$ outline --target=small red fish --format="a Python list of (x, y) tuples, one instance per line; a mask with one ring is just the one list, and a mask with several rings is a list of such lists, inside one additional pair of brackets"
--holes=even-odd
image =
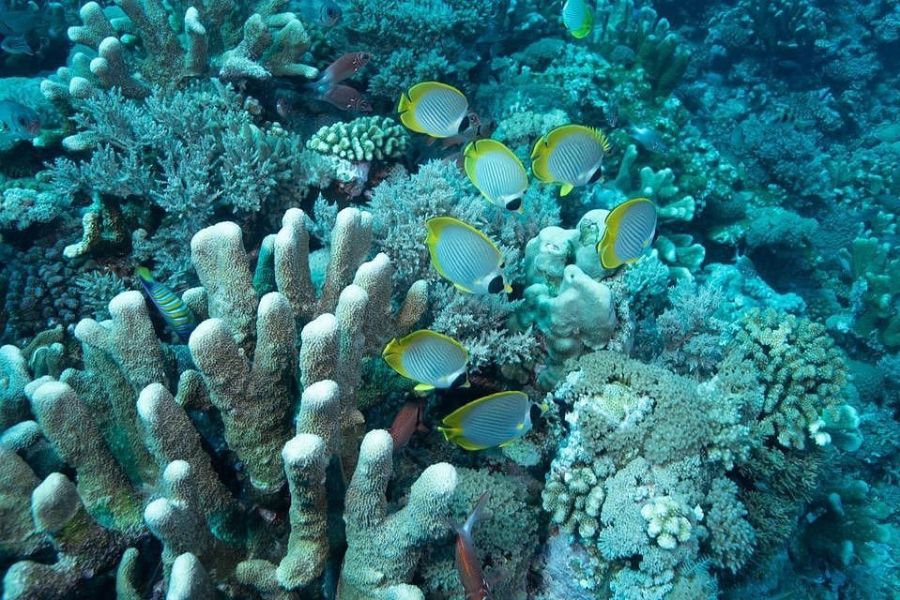
[(367, 52), (354, 52), (342, 55), (324, 70), (321, 77), (315, 83), (316, 87), (320, 89), (329, 87), (353, 76), (371, 60), (372, 55)]
[(391, 426), (388, 430), (393, 440), (395, 452), (406, 446), (415, 432), (427, 432), (428, 430), (423, 423), (424, 411), (424, 401), (406, 402), (398, 412)]
[(466, 600), (492, 600), (492, 594), (483, 573), (480, 560), (474, 547), (472, 532), (474, 525), (485, 513), (485, 508), (489, 495), (489, 491), (485, 491), (481, 496), (462, 527), (454, 526), (457, 536), (455, 552), (456, 562), (459, 577), (464, 589)]
[(338, 84), (332, 86), (322, 95), (321, 99), (342, 110), (346, 110), (358, 112), (371, 112), (372, 108), (368, 101), (360, 92), (353, 88), (345, 85)]

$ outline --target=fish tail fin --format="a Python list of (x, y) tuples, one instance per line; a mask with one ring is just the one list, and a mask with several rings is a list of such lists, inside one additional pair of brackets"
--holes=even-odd
[(135, 275), (139, 278), (146, 283), (152, 283), (154, 280), (153, 276), (149, 269), (143, 266), (138, 266), (135, 270)]
[(490, 512), (486, 506), (490, 496), (490, 492), (489, 490), (482, 493), (472, 511), (459, 531), (467, 536), (471, 537), (474, 526), (479, 520), (486, 518), (490, 518)]

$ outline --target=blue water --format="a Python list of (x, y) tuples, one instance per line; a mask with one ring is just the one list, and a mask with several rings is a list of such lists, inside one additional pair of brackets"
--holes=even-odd
[(0, 0), (0, 563), (3, 598), (454, 599), (890, 599), (899, 597), (900, 250), (900, 4), (886, 0), (585, 1), (367, 0), (163, 1)]

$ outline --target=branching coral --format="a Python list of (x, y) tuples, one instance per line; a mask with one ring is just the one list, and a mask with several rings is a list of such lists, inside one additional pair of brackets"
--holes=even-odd
[(842, 402), (847, 381), (843, 356), (822, 326), (801, 318), (771, 310), (751, 310), (741, 319), (727, 348), (728, 362), (735, 365), (748, 360), (764, 389), (765, 401), (757, 418), (759, 427), (765, 436), (773, 436), (783, 447), (803, 449), (812, 433), (817, 430), (821, 411)]
[[(303, 195), (305, 179), (294, 156), (300, 139), (276, 128), (259, 129), (235, 92), (219, 84), (198, 85), (170, 94), (159, 90), (142, 102), (126, 99), (117, 91), (100, 93), (83, 104), (76, 118), (80, 131), (64, 141), (68, 147), (93, 151), (87, 160), (58, 159), (47, 174), (58, 202), (70, 204), (88, 196), (94, 198), (84, 217), (85, 234), (82, 242), (67, 249), (68, 256), (79, 256), (99, 249), (98, 244), (109, 238), (123, 244), (132, 230), (138, 260), (158, 260), (157, 275), (164, 280), (174, 275), (180, 281), (188, 270), (182, 240), (196, 229), (207, 224), (217, 207), (227, 206), (242, 214), (279, 206), (281, 196)], [(135, 201), (150, 203), (163, 211), (162, 221), (157, 225), (147, 211), (128, 210)]]
[(216, 71), (223, 80), (250, 79), (269, 79), (274, 76), (298, 76), (313, 79), (319, 71), (299, 62), (310, 41), (303, 23), (288, 8), (287, 0), (257, 1), (250, 12), (236, 11), (230, 3), (218, 1), (205, 2), (199, 9), (185, 3), (165, 4), (157, 0), (124, 0), (117, 3), (121, 9), (117, 16), (94, 2), (87, 2), (80, 10), (81, 25), (68, 28), (68, 35), (72, 41), (92, 50), (75, 52), (69, 67), (64, 67), (42, 85), (45, 96), (57, 102), (90, 97), (98, 91), (118, 88), (125, 97), (144, 98), (152, 92), (148, 85), (176, 86), (185, 79), (210, 74)]
[(440, 279), (436, 271), (431, 267), (429, 254), (424, 242), (424, 222), (433, 216), (449, 215), (463, 220), (477, 227), (497, 243), (510, 267), (506, 275), (516, 278), (520, 275), (514, 269), (521, 264), (516, 260), (519, 250), (542, 227), (558, 220), (558, 208), (552, 198), (535, 190), (529, 190), (524, 199), (524, 215), (510, 214), (484, 201), (454, 165), (438, 161), (425, 163), (414, 176), (398, 169), (374, 189), (368, 209), (373, 213), (374, 246), (397, 257), (396, 284), (406, 286), (418, 278), (434, 281), (434, 322), (437, 330), (456, 336), (465, 345), (475, 351), (476, 359), (482, 366), (487, 362), (499, 365), (522, 362), (537, 345), (530, 335), (509, 337), (504, 322), (515, 309), (517, 303), (501, 297), (474, 300), (456, 297), (460, 294)]
[[(414, 485), (410, 505), (382, 523), (397, 542), (388, 548), (369, 543), (391, 473), (392, 445), (386, 431), (369, 432), (358, 460), (356, 452), (363, 420), (354, 403), (364, 354), (388, 336), (408, 331), (425, 309), (423, 286), (415, 286), (396, 317), (391, 308), (391, 262), (384, 254), (364, 263), (369, 245), (370, 216), (350, 208), (337, 215), (326, 279), (318, 294), (309, 278), (309, 237), (302, 212), (293, 208), (276, 236), (271, 261), (258, 268), (272, 270), (277, 290), (257, 298), (238, 226), (224, 222), (196, 234), (191, 253), (203, 287), (190, 290), (184, 296), (192, 311), (203, 319), (189, 340), (193, 368), (177, 367), (176, 352), (157, 341), (145, 302), (139, 292), (122, 292), (110, 304), (111, 321), (83, 320), (75, 330), (85, 359), (82, 370), (67, 369), (58, 382), (46, 377), (24, 386), (39, 427), (63, 462), (77, 473), (77, 487), (60, 474), (49, 475), (31, 497), (35, 527), (13, 534), (20, 549), (32, 535), (57, 547), (58, 561), (51, 565), (21, 560), (8, 571), (4, 587), (11, 598), (62, 598), (74, 591), (85, 574), (109, 570), (122, 556), (120, 585), (128, 587), (136, 556), (124, 547), (151, 533), (163, 543), (163, 577), (172, 593), (217, 580), (232, 598), (287, 593), (307, 585), (321, 573), (328, 553), (326, 467), (334, 454), (348, 476), (356, 469), (346, 497), (349, 546), (341, 584), (364, 597), (396, 589), (421, 598), (409, 582), (423, 544), (444, 531), (440, 518), (455, 488), (456, 474), (449, 464), (432, 465)], [(209, 412), (212, 406), (221, 422), (221, 443), (238, 458), (235, 481), (260, 505), (279, 509), (283, 482), (288, 481), (291, 498), (290, 522), (270, 529), (223, 485), (214, 463), (222, 457), (205, 442), (187, 410)], [(10, 384), (13, 395), (28, 375), (22, 356), (10, 352), (7, 371), (21, 376)], [(155, 491), (149, 499), (139, 492), (144, 487)]]

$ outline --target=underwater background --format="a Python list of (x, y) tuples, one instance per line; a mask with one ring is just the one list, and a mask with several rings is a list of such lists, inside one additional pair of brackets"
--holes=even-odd
[(0, 563), (3, 599), (251, 599), (900, 599), (900, 248), (900, 4), (892, 0), (115, 0), (0, 0)]

